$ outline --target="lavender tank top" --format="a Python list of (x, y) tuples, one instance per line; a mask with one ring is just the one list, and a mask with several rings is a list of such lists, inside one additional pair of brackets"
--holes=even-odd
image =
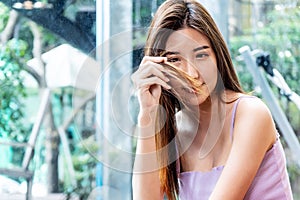
[[(267, 151), (255, 177), (243, 200), (292, 200), (293, 198), (287, 171), (286, 168), (286, 163), (284, 151), (279, 139), (278, 137), (277, 140), (274, 144), (271, 149)], [(194, 171), (184, 172), (179, 173), (179, 196), (180, 200), (208, 200), (223, 170), (224, 166), (220, 166), (214, 168), (207, 172)], [(241, 97), (235, 102), (232, 114), (230, 134), (232, 138), (236, 109)], [(249, 96), (241, 96), (244, 97), (251, 97)]]

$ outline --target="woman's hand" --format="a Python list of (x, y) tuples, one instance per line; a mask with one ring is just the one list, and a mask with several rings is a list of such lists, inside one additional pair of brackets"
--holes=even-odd
[(153, 123), (161, 94), (161, 87), (168, 89), (172, 88), (167, 83), (169, 80), (164, 73), (165, 73), (164, 68), (160, 63), (166, 62), (166, 57), (153, 57), (145, 56), (142, 61), (138, 69), (131, 77), (135, 87), (138, 91), (138, 96), (140, 107), (138, 132), (138, 136), (135, 161), (134, 166), (134, 172), (132, 180), (133, 195), (133, 199), (140, 199), (147, 200), (158, 199), (163, 200), (163, 194), (160, 185), (158, 166), (156, 154), (155, 135), (155, 124)]
[(164, 73), (164, 67), (160, 63), (167, 62), (166, 57), (159, 57), (145, 56), (142, 61), (138, 69), (131, 77), (132, 80), (135, 86), (138, 91), (138, 96), (140, 107), (141, 112), (147, 110), (151, 110), (158, 105), (161, 92), (161, 86), (167, 89), (171, 89), (170, 85), (166, 84), (169, 80)]

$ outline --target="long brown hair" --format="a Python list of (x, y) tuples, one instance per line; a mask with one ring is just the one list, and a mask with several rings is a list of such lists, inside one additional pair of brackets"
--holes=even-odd
[[(221, 99), (221, 94), (224, 89), (231, 90), (237, 92), (243, 92), (234, 69), (227, 46), (213, 19), (204, 7), (199, 3), (193, 0), (166, 0), (158, 9), (153, 19), (149, 30), (145, 48), (145, 56), (160, 56), (165, 47), (167, 39), (174, 31), (186, 28), (191, 28), (196, 30), (207, 37), (216, 56), (218, 72), (218, 79), (215, 91)], [(159, 172), (161, 187), (164, 192), (170, 200), (174, 200), (177, 198), (179, 189), (178, 178), (178, 162), (176, 162), (178, 155), (176, 148), (176, 144), (174, 141), (177, 131), (175, 114), (180, 107), (178, 101), (174, 95), (171, 95), (163, 89), (160, 99), (160, 105), (164, 108), (164, 112), (159, 112), (157, 118), (157, 124), (164, 122), (164, 124), (159, 124), (160, 129), (156, 135), (156, 146), (158, 161), (160, 165), (160, 172)], [(161, 150), (167, 148), (165, 152)]]

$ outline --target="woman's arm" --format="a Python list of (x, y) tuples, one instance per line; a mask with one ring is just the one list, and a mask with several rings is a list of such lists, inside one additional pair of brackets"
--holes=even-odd
[(168, 80), (164, 73), (164, 68), (160, 64), (166, 61), (166, 58), (162, 57), (155, 57), (145, 56), (142, 61), (138, 70), (131, 76), (132, 80), (138, 91), (138, 97), (140, 106), (140, 110), (138, 122), (138, 130), (136, 155), (134, 165), (132, 185), (133, 191), (133, 200), (159, 200), (163, 199), (163, 194), (161, 190), (159, 178), (159, 171), (156, 154), (155, 135), (155, 120), (157, 108), (159, 107), (159, 101), (161, 93), (161, 87), (168, 89), (171, 87), (166, 83)]
[(132, 180), (133, 196), (133, 200), (141, 200), (139, 199), (148, 200), (163, 200), (163, 194), (160, 188), (159, 173), (158, 165), (156, 155), (155, 137), (154, 133), (155, 133), (153, 120), (155, 116), (154, 112), (150, 112), (151, 114), (148, 113), (144, 114), (140, 114), (139, 120), (138, 135), (136, 154), (134, 165), (134, 170)]
[(223, 171), (209, 200), (236, 200), (243, 199), (254, 178), (265, 155), (268, 150), (276, 140), (276, 131), (274, 123), (270, 113), (265, 104), (260, 100), (256, 98), (245, 98), (240, 101), (236, 114), (232, 148)]

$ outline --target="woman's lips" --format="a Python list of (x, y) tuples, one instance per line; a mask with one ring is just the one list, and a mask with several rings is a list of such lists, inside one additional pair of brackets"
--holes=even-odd
[[(188, 93), (193, 94), (198, 94), (199, 93), (199, 89), (192, 87), (193, 88), (188, 88), (184, 87), (183, 89), (182, 87), (182, 90)], [(205, 84), (206, 83), (202, 83), (201, 85), (200, 83), (200, 87), (204, 86)]]

